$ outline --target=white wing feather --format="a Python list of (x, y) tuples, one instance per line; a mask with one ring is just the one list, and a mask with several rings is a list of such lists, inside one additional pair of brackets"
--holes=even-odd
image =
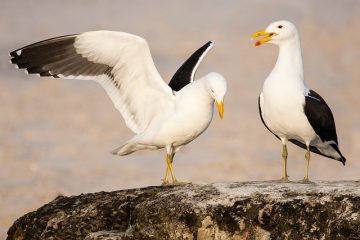
[(174, 107), (174, 97), (172, 94), (171, 88), (166, 85), (155, 67), (147, 42), (143, 39), (137, 36), (122, 32), (100, 31), (82, 33), (76, 37), (74, 45), (77, 53), (88, 59), (90, 62), (105, 64), (112, 67), (111, 74), (113, 78), (105, 74), (98, 76), (59, 76), (65, 78), (83, 79), (86, 80), (90, 79), (97, 81), (105, 90), (113, 102), (116, 109), (120, 111), (127, 125), (133, 132), (138, 133), (144, 131), (154, 118), (158, 114), (168, 108)]

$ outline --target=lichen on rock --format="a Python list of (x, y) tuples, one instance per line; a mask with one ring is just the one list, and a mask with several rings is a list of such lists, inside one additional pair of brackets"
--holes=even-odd
[(183, 186), (151, 187), (110, 192), (101, 192), (68, 197), (59, 197), (35, 211), (27, 214), (17, 220), (8, 232), (8, 239), (75, 239), (98, 240), (102, 239), (117, 240), (148, 239), (291, 239), (360, 239), (360, 181), (355, 181), (342, 182), (319, 182), (311, 184), (266, 182), (217, 183), (204, 185), (188, 184)]

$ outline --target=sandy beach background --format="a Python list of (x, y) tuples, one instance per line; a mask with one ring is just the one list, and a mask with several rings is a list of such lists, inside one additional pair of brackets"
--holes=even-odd
[[(158, 185), (165, 169), (164, 150), (139, 152), (125, 157), (112, 156), (109, 152), (133, 136), (101, 87), (94, 82), (43, 78), (26, 75), (9, 64), (8, 52), (34, 42), (56, 36), (102, 29), (122, 31), (140, 35), (148, 41), (156, 66), (166, 82), (192, 52), (209, 40), (213, 40), (216, 44), (203, 61), (197, 73), (199, 77), (213, 70), (224, 75), (228, 82), (228, 91), (225, 101), (225, 116), (222, 122), (216, 114), (208, 130), (201, 136), (178, 153), (174, 165), (177, 176), (180, 180), (201, 183), (223, 181), (271, 180), (281, 177), (281, 144), (261, 123), (258, 112), (257, 101), (263, 82), (275, 63), (278, 51), (275, 46), (268, 45), (256, 48), (252, 47), (250, 40), (251, 33), (264, 28), (272, 21), (283, 19), (291, 20), (298, 26), (301, 36), (306, 82), (326, 99), (335, 116), (340, 147), (348, 160), (346, 167), (335, 161), (313, 154), (310, 166), (310, 176), (312, 180), (360, 180), (360, 110), (360, 1), (355, 0), (281, 1), (256, 0), (242, 1), (176, 1), (69, 1), (1, 0), (0, 12), (0, 239), (4, 239), (8, 228), (20, 216), (39, 207), (55, 198), (59, 194), (66, 195)], [(302, 180), (305, 170), (304, 151), (289, 144), (289, 174), (292, 180)]]

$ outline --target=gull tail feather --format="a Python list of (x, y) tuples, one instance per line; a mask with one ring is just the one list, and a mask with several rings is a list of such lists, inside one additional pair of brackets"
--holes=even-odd
[(147, 149), (160, 149), (158, 148), (160, 147), (143, 144), (131, 142), (129, 142), (113, 150), (111, 153), (115, 155), (123, 156), (128, 155), (136, 151)]
[(136, 151), (137, 151), (136, 146), (133, 146), (136, 144), (131, 143), (127, 143), (113, 150), (111, 153), (115, 155), (123, 156), (128, 155)]

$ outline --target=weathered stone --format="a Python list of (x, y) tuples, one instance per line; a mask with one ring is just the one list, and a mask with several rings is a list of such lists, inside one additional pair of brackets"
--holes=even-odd
[(267, 182), (220, 183), (204, 185), (187, 184), (183, 186), (151, 187), (110, 192), (103, 192), (67, 197), (59, 197), (35, 211), (27, 214), (17, 220), (8, 232), (8, 239), (75, 239), (98, 240), (102, 239), (117, 240), (150, 239), (281, 239), (360, 239), (360, 181), (345, 182), (319, 182), (311, 184)]

